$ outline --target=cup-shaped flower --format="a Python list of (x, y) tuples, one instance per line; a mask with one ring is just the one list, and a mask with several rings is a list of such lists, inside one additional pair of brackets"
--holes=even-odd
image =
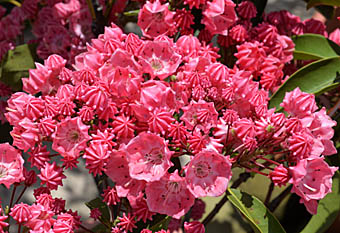
[(5, 144), (0, 144), (0, 184), (4, 184), (7, 188), (10, 188), (10, 184), (11, 185), (16, 182), (20, 182), (24, 177), (23, 176), (23, 167), (24, 161), (19, 151), (7, 143), (3, 143)]
[(178, 219), (188, 212), (191, 207), (194, 203), (195, 198), (194, 197), (186, 186), (185, 178), (178, 176), (178, 170), (176, 170), (173, 174), (168, 173), (163, 176), (161, 180), (147, 183), (146, 189), (145, 190), (147, 198), (147, 203), (150, 211), (168, 215), (174, 218)]
[(138, 180), (144, 180), (148, 182), (156, 181), (161, 179), (162, 177), (173, 164), (170, 160), (172, 153), (168, 148), (166, 143), (164, 139), (159, 136), (155, 134), (151, 133), (142, 132), (136, 137), (131, 140), (127, 145), (125, 149), (127, 153), (127, 158), (131, 177)]
[(231, 163), (228, 158), (214, 151), (204, 150), (197, 154), (189, 163), (186, 168), (186, 180), (187, 186), (191, 192), (196, 198), (208, 196), (219, 196), (224, 193), (228, 186), (229, 181), (232, 175), (231, 168)]

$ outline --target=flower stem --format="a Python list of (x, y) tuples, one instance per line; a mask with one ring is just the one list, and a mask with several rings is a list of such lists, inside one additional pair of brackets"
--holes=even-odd
[(264, 203), (267, 207), (268, 205), (268, 204), (271, 198), (274, 188), (274, 184), (272, 181), (269, 186), (269, 187)]
[(17, 204), (25, 192), (27, 188), (27, 186), (24, 187), (24, 188), (15, 202), (15, 204)]
[[(228, 192), (227, 190), (223, 198), (218, 202), (214, 208), (203, 221), (202, 223), (206, 226), (216, 215), (223, 206), (228, 200)], [(241, 174), (240, 174), (239, 178), (231, 185), (231, 188), (236, 188), (244, 182), (245, 182), (251, 177), (250, 174), (251, 173), (245, 172)]]
[(286, 189), (277, 196), (274, 200), (269, 203), (268, 207), (270, 211), (274, 212), (275, 210), (286, 196), (289, 194), (292, 187), (292, 185), (289, 185)]

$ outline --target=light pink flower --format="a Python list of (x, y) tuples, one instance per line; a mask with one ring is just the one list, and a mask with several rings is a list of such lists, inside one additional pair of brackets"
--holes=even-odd
[(230, 0), (213, 0), (212, 2), (208, 2), (207, 4), (207, 8), (203, 11), (203, 16), (202, 23), (206, 25), (206, 27), (210, 32), (212, 34), (220, 34), (226, 36), (228, 35), (228, 28), (231, 26), (236, 22), (237, 18), (234, 7), (235, 8), (236, 5)]
[[(332, 177), (338, 169), (337, 167), (331, 167), (325, 162), (323, 157), (310, 157), (312, 158), (303, 159), (298, 162), (296, 166), (288, 168), (292, 177), (288, 182), (293, 184), (292, 192), (296, 193), (298, 195), (303, 199), (304, 199), (304, 203), (313, 200), (318, 200), (323, 199), (326, 195), (332, 191)], [(311, 213), (316, 215), (316, 212)]]
[(159, 180), (160, 181), (148, 182), (145, 191), (147, 199), (147, 203), (150, 211), (171, 216), (174, 218), (178, 219), (188, 212), (191, 207), (194, 203), (195, 198), (194, 197), (186, 186), (185, 178), (178, 176), (178, 169), (175, 172), (171, 174), (168, 173)]
[(130, 176), (135, 179), (142, 180), (149, 182), (160, 180), (161, 178), (173, 164), (170, 160), (172, 153), (168, 148), (166, 143), (164, 139), (159, 136), (155, 134), (151, 133), (142, 132), (138, 136), (134, 138), (127, 144), (125, 148), (130, 171)]
[(42, 230), (49, 231), (56, 220), (52, 218), (54, 214), (54, 212), (50, 210), (47, 206), (44, 206), (40, 204), (33, 204), (30, 208), (30, 209), (32, 216), (29, 220), (25, 225), (33, 230)]
[(226, 190), (228, 186), (229, 181), (232, 175), (231, 170), (231, 163), (228, 158), (214, 151), (203, 150), (203, 151), (194, 156), (186, 168), (186, 180), (187, 186), (191, 192), (196, 198), (208, 196), (219, 196), (223, 194)]
[(119, 197), (127, 197), (128, 195), (137, 196), (140, 192), (140, 191), (144, 189), (145, 185), (145, 181), (138, 180), (131, 178), (129, 170), (129, 166), (127, 160), (127, 156), (124, 148), (120, 148), (120, 150), (113, 150), (109, 159), (106, 166), (105, 173), (111, 180), (115, 182), (116, 186), (117, 193)]
[(87, 141), (91, 138), (88, 133), (89, 126), (84, 125), (79, 117), (74, 118), (67, 118), (60, 123), (56, 127), (55, 132), (52, 137), (53, 137), (53, 143), (52, 148), (56, 151), (60, 153), (64, 157), (79, 157), (79, 152), (85, 149)]
[(16, 182), (19, 182), (24, 178), (23, 173), (23, 167), (24, 161), (19, 151), (7, 143), (2, 143), (4, 144), (0, 144), (0, 184), (3, 184), (9, 189), (12, 184)]
[(177, 68), (182, 61), (181, 56), (174, 51), (168, 42), (162, 41), (147, 41), (142, 47), (140, 51), (139, 61), (143, 67), (144, 73), (149, 73), (152, 79), (157, 77), (162, 80), (175, 73)]

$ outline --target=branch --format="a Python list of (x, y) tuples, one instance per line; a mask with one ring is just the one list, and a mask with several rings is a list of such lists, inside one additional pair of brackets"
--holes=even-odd
[[(202, 223), (206, 226), (216, 215), (223, 206), (228, 200), (228, 197), (229, 193), (227, 190), (223, 198), (218, 202), (214, 208), (203, 221)], [(248, 180), (251, 177), (250, 174), (251, 173), (245, 172), (241, 174), (240, 174), (239, 178), (232, 184), (231, 188), (236, 188), (244, 182)]]

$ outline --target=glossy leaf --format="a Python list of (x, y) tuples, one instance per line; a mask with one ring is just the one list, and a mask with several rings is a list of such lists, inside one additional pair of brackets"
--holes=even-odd
[(298, 36), (293, 36), (292, 39), (295, 45), (294, 55), (294, 59), (299, 60), (315, 60), (325, 58), (334, 57), (340, 55), (340, 48), (337, 44), (321, 35), (317, 34), (306, 34)]
[(340, 0), (309, 0), (307, 5), (307, 9), (309, 9), (313, 7), (321, 5), (334, 6), (340, 6)]
[(297, 86), (303, 91), (308, 93), (317, 94), (321, 94), (326, 91), (328, 91), (332, 88), (337, 87), (336, 83), (339, 83), (340, 73), (340, 57), (334, 57), (330, 58), (322, 59), (307, 65), (297, 71), (284, 83), (282, 85), (271, 97), (269, 104), (270, 108), (276, 107), (277, 110), (281, 110), (280, 104), (284, 97), (286, 92), (293, 91)]
[(340, 173), (336, 172), (335, 176), (333, 178), (332, 193), (330, 193), (323, 199), (319, 201), (318, 209), (316, 215), (312, 216), (312, 218), (301, 232), (302, 233), (322, 233), (326, 231), (332, 224), (336, 219), (340, 210)]
[(14, 50), (9, 50), (5, 57), (3, 59), (1, 65), (0, 80), (9, 86), (15, 91), (21, 90), (21, 77), (28, 77), (28, 70), (35, 68), (34, 59), (34, 55), (35, 45), (24, 44), (24, 45), (17, 46)]
[(231, 203), (240, 211), (249, 222), (255, 232), (264, 233), (269, 233), (273, 232), (278, 233), (285, 233), (285, 231), (279, 222), (276, 218), (266, 207), (259, 199), (237, 189), (231, 189), (231, 188), (227, 190), (229, 193), (228, 198)]

